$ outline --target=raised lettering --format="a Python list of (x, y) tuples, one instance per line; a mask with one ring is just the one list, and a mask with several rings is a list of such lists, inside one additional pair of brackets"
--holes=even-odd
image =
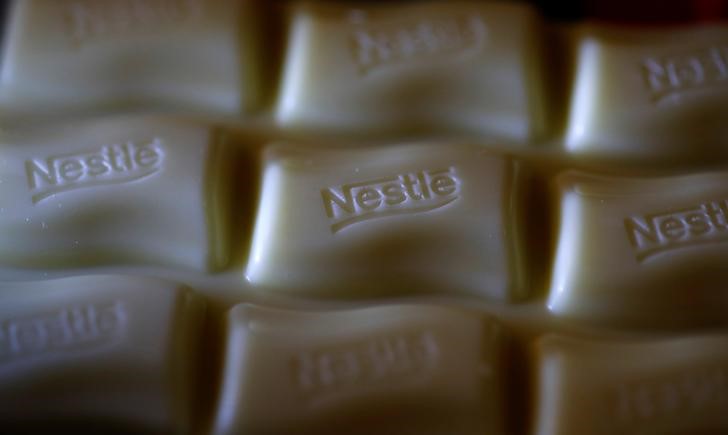
[(127, 315), (122, 301), (100, 303), (92, 303), (62, 308), (54, 311), (33, 314), (20, 318), (0, 319), (0, 365), (17, 360), (56, 351), (72, 351), (87, 347), (94, 347), (107, 344), (118, 338), (125, 327)]
[(98, 155), (89, 156), (86, 160), (86, 166), (88, 169), (88, 175), (93, 176), (101, 175), (107, 172), (111, 169), (110, 165), (106, 162), (102, 156)]
[(78, 161), (72, 160), (68, 160), (60, 163), (59, 166), (59, 172), (64, 181), (75, 181), (79, 179), (83, 174), (82, 170), (83, 166)]
[(357, 194), (357, 204), (361, 209), (366, 210), (373, 210), (381, 205), (381, 195), (378, 191), (371, 188), (362, 188)]
[(692, 235), (701, 235), (706, 233), (710, 231), (711, 227), (710, 223), (707, 217), (704, 213), (690, 213), (686, 215), (686, 223), (688, 224), (690, 233)]
[(332, 219), (338, 215), (334, 210), (334, 205), (338, 206), (340, 210), (346, 213), (353, 214), (355, 211), (355, 207), (353, 199), (349, 190), (345, 190), (343, 198), (331, 189), (323, 189), (321, 192), (327, 216)]
[(646, 245), (658, 243), (659, 238), (657, 230), (655, 227), (655, 223), (650, 219), (645, 221), (637, 218), (629, 217), (624, 222), (630, 242), (633, 247), (640, 248)]
[[(54, 194), (85, 187), (89, 187), (101, 184), (119, 184), (143, 178), (155, 173), (160, 169), (164, 155), (161, 139), (155, 139), (150, 143), (138, 146), (131, 142), (123, 145), (107, 145), (93, 151), (51, 156), (45, 159), (45, 165), (37, 159), (33, 159), (25, 161), (25, 169), (29, 187), (32, 193), (32, 201), (36, 203)], [(126, 157), (127, 163), (122, 165), (118, 161), (118, 157)]]
[(134, 157), (136, 164), (142, 167), (146, 167), (153, 166), (157, 164), (159, 160), (159, 155), (153, 148), (145, 147), (139, 147), (136, 151)]
[(455, 192), (456, 186), (455, 182), (450, 176), (437, 175), (432, 178), (431, 183), (431, 189), (436, 195), (445, 196), (449, 195)]
[(652, 420), (665, 418), (669, 416), (682, 415), (687, 417), (691, 414), (703, 413), (708, 406), (723, 409), (728, 403), (728, 384), (726, 380), (726, 370), (724, 366), (717, 367), (700, 367), (689, 369), (667, 376), (649, 378), (629, 384), (621, 384), (617, 386), (614, 396), (615, 402), (615, 414), (620, 425), (633, 427), (642, 424), (649, 424)]
[(654, 101), (658, 102), (666, 98), (678, 95), (687, 91), (726, 85), (728, 76), (728, 47), (709, 47), (685, 54), (661, 58), (649, 57), (642, 64), (645, 81)]
[(330, 348), (303, 352), (293, 360), (294, 376), (300, 389), (313, 400), (324, 400), (329, 394), (339, 394), (343, 392), (354, 394), (359, 390), (379, 385), (387, 385), (393, 382), (399, 382), (415, 377), (436, 366), (439, 355), (439, 346), (433, 335), (427, 331), (398, 334), (383, 336)]
[(51, 159), (49, 159), (45, 168), (38, 162), (34, 160), (27, 160), (25, 163), (26, 172), (29, 188), (33, 190), (45, 184), (55, 185), (58, 181), (56, 172)]
[(659, 228), (661, 233), (667, 238), (672, 241), (680, 239), (685, 236), (686, 232), (685, 224), (680, 220), (676, 218), (672, 217), (668, 217), (660, 222)]
[(351, 35), (351, 42), (354, 60), (362, 72), (366, 73), (379, 67), (418, 58), (439, 56), (477, 50), (485, 42), (486, 30), (484, 22), (479, 16), (446, 16), (417, 20), (404, 20), (398, 23), (381, 23), (369, 22), (364, 13), (353, 14), (351, 22), (356, 26)]
[(202, 3), (198, 0), (78, 0), (69, 4), (65, 14), (70, 38), (77, 45), (86, 44), (102, 38), (127, 34), (131, 32), (153, 33), (158, 31), (160, 27), (178, 24), (184, 21), (193, 21), (200, 17), (202, 10)]
[(448, 170), (432, 171), (421, 171), (414, 174), (406, 173), (397, 176), (343, 185), (338, 188), (327, 188), (321, 190), (326, 216), (334, 221), (330, 227), (334, 233), (347, 226), (370, 219), (396, 214), (407, 214), (433, 210), (447, 205), (458, 197), (458, 181), (454, 174), (454, 167)]
[(635, 249), (637, 260), (641, 261), (658, 253), (684, 246), (701, 243), (714, 243), (728, 241), (728, 227), (725, 223), (728, 219), (728, 203), (724, 200), (718, 203), (714, 202), (708, 202), (689, 208), (649, 215), (642, 217), (629, 217), (624, 220), (625, 227), (630, 244)]
[(406, 200), (407, 198), (400, 184), (387, 184), (383, 186), (382, 191), (386, 198), (384, 202), (388, 205), (395, 205), (400, 204)]

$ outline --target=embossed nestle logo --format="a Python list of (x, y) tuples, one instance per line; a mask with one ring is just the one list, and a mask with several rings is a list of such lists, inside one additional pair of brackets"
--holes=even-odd
[(402, 382), (419, 379), (437, 365), (440, 354), (440, 347), (433, 334), (428, 331), (420, 331), (382, 336), (363, 341), (345, 344), (327, 349), (301, 353), (294, 361), (294, 375), (298, 385), (311, 400), (322, 401), (343, 394), (354, 394), (358, 391), (389, 385), (393, 382)]
[(613, 394), (611, 400), (614, 404), (616, 420), (620, 425), (631, 426), (649, 425), (668, 418), (689, 418), (700, 415), (705, 416), (706, 410), (711, 409), (720, 412), (728, 406), (728, 371), (725, 366), (696, 367), (660, 377), (654, 377), (628, 384), (619, 384)]
[(457, 199), (460, 183), (455, 174), (455, 167), (443, 170), (423, 171), (415, 173), (408, 173), (361, 182), (341, 185), (338, 189), (328, 188), (321, 191), (325, 212), (332, 222), (331, 231), (335, 233), (344, 228), (359, 222), (381, 217), (429, 211), (443, 207)]
[(366, 73), (378, 67), (417, 58), (434, 57), (479, 50), (487, 38), (487, 29), (481, 17), (477, 15), (449, 16), (404, 20), (398, 22), (382, 23), (369, 22), (365, 12), (357, 10), (350, 13), (350, 21), (356, 26), (351, 35), (351, 43), (354, 59), (362, 72)]
[(202, 3), (198, 0), (78, 0), (69, 3), (66, 10), (66, 20), (72, 40), (79, 45), (103, 37), (119, 36), (133, 32), (156, 32), (161, 27), (179, 24), (184, 21), (198, 18), (202, 11)]
[(641, 261), (662, 252), (692, 245), (723, 242), (728, 241), (728, 199), (716, 202), (708, 202), (688, 208), (655, 214), (646, 215), (642, 217), (627, 217), (624, 222), (629, 240), (636, 252), (637, 261)]
[(32, 193), (32, 202), (36, 203), (48, 197), (62, 192), (89, 187), (124, 183), (145, 178), (159, 171), (164, 158), (161, 139), (155, 139), (148, 144), (128, 142), (120, 145), (107, 145), (95, 150), (50, 156), (44, 160), (38, 159), (26, 160), (25, 166), (28, 185)]
[(657, 58), (648, 58), (643, 63), (643, 74), (653, 101), (658, 102), (691, 90), (697, 90), (719, 86), (725, 86), (728, 82), (728, 46), (716, 46), (680, 55)]
[(15, 319), (0, 319), (0, 364), (20, 359), (61, 351), (71, 351), (111, 344), (120, 338), (126, 326), (127, 318), (124, 304), (119, 301), (101, 303), (90, 303), (77, 305)]

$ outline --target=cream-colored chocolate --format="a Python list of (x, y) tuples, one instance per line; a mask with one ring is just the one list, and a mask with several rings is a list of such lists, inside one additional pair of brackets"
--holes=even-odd
[(204, 271), (219, 268), (226, 263), (228, 256), (227, 218), (229, 202), (226, 193), (230, 187), (225, 135), (207, 127), (152, 118), (119, 118), (100, 121), (81, 122), (26, 131), (0, 139), (0, 242), (0, 263), (5, 266), (28, 268), (46, 268), (141, 264), (167, 266)]
[(535, 390), (533, 435), (545, 435), (621, 434), (628, 435), (701, 434), (719, 434), (728, 432), (728, 416), (725, 411), (728, 404), (728, 335), (713, 335), (676, 338), (647, 341), (600, 342), (553, 336), (542, 338), (537, 345), (535, 372), (537, 383)]
[(257, 433), (336, 434), (342, 433), (457, 434), (504, 434), (502, 344), (500, 327), (490, 318), (460, 309), (421, 305), (400, 305), (344, 311), (304, 312), (276, 310), (240, 304), (232, 309), (228, 318), (228, 330), (222, 386), (213, 434)]
[(153, 429), (162, 433), (184, 433), (189, 429), (192, 416), (191, 402), (198, 334), (201, 327), (203, 304), (184, 287), (155, 279), (124, 276), (86, 276), (45, 281), (0, 284), (0, 421), (0, 426), (26, 428), (48, 424), (58, 430), (58, 425), (77, 424), (83, 427), (97, 423), (109, 430), (120, 426), (137, 433), (141, 430)]
[(434, 292), (470, 294), (497, 300), (505, 300), (523, 296), (526, 276), (522, 271), (521, 216), (518, 165), (509, 159), (487, 153), (477, 146), (419, 144), (349, 149), (306, 147), (302, 145), (272, 145), (266, 150), (262, 191), (246, 275), (251, 284), (259, 287), (298, 295), (344, 298), (403, 295)]
[(260, 56), (254, 49), (254, 42), (259, 36), (254, 30), (253, 1), (225, 0), (19, 0), (12, 3), (9, 12), (0, 85), (0, 107), (4, 114), (36, 115), (52, 112), (63, 114), (70, 110), (85, 112), (99, 109), (129, 107), (158, 108), (177, 111), (198, 111), (228, 114), (237, 114), (253, 106), (260, 85), (255, 64)]
[(352, 132), (370, 135), (417, 132), (435, 133), (446, 132), (467, 133), (521, 143), (540, 135), (544, 131), (543, 77), (538, 46), (540, 24), (535, 13), (527, 6), (502, 2), (420, 1), (395, 4), (383, 3), (364, 4), (360, 2), (328, 4), (298, 1), (291, 6), (291, 19), (284, 73), (276, 109), (276, 120), (282, 127), (296, 129), (324, 129), (330, 132)]
[(657, 178), (625, 178), (607, 177), (568, 172), (558, 180), (560, 217), (558, 229), (556, 254), (548, 306), (554, 313), (601, 322), (606, 322), (613, 326), (693, 326), (709, 324), (725, 324), (728, 295), (724, 283), (728, 276), (725, 265), (728, 249), (728, 173), (715, 173)]
[(697, 26), (691, 27), (629, 30), (604, 27), (586, 27), (577, 33), (577, 65), (573, 86), (566, 144), (568, 151), (581, 156), (615, 158), (668, 158), (677, 156), (693, 158), (714, 158), (718, 155), (728, 155), (724, 144), (728, 138), (728, 124), (724, 121), (728, 115), (728, 26)]

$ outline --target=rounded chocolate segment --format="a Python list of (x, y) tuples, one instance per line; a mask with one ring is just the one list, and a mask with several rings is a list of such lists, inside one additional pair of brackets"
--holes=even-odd
[(17, 115), (18, 120), (26, 116), (84, 114), (106, 109), (161, 109), (178, 112), (198, 112), (236, 115), (251, 108), (257, 103), (259, 83), (256, 57), (252, 2), (235, 0), (147, 0), (143, 1), (115, 0), (24, 0), (12, 2), (3, 54), (0, 105), (4, 116)]
[(229, 312), (224, 377), (213, 434), (258, 433), (350, 433), (363, 434), (375, 432), (417, 434), (504, 434), (502, 360), (502, 334), (500, 326), (490, 318), (460, 309), (421, 305), (404, 305), (331, 312), (298, 312), (239, 305)]
[(501, 139), (520, 144), (542, 135), (545, 128), (544, 87), (538, 40), (539, 20), (533, 10), (526, 5), (491, 2), (446, 2), (385, 3), (381, 4), (296, 2), (292, 6), (288, 48), (275, 116), (277, 123), (286, 129), (352, 133), (372, 135), (417, 132), (433, 133), (456, 132)]
[(540, 435), (574, 435), (591, 434), (660, 435), (668, 433), (693, 434), (719, 434), (728, 432), (728, 417), (725, 412), (728, 401), (728, 336), (717, 335), (636, 341), (593, 341), (555, 336), (550, 336), (540, 339), (536, 347), (535, 369), (537, 382), (534, 404), (536, 415), (532, 434)]
[(24, 432), (28, 428), (47, 426), (44, 430), (98, 424), (110, 430), (120, 426), (136, 432), (151, 430), (167, 433), (184, 433), (191, 428), (191, 387), (195, 378), (194, 363), (203, 311), (202, 302), (182, 286), (155, 279), (123, 276), (85, 276), (53, 280), (0, 285), (0, 426)]
[(567, 151), (585, 158), (667, 161), (676, 157), (707, 161), (728, 156), (725, 144), (728, 133), (725, 120), (728, 115), (728, 27), (716, 25), (653, 29), (625, 29), (606, 27), (583, 27), (577, 34), (577, 68), (573, 82), (568, 131), (564, 140)]
[(561, 215), (558, 230), (558, 241), (548, 306), (556, 314), (622, 327), (693, 327), (728, 323), (725, 313), (728, 308), (728, 293), (725, 289), (728, 230), (728, 173), (717, 173), (657, 178), (624, 178), (600, 176), (569, 172), (559, 178), (559, 204)]
[(476, 146), (440, 146), (424, 144), (352, 149), (348, 150), (287, 145), (271, 146), (266, 153), (263, 188), (246, 276), (254, 286), (304, 296), (347, 298), (402, 295), (433, 292), (476, 295), (500, 301), (523, 297), (526, 279), (522, 264), (520, 192), (518, 166), (508, 158), (486, 153)]
[(224, 136), (207, 127), (152, 118), (117, 118), (41, 128), (7, 136), (0, 148), (2, 159), (0, 166), (0, 230), (4, 235), (0, 240), (0, 263), (9, 266), (28, 268), (84, 267), (100, 265), (113, 266), (135, 264), (149, 264), (206, 271), (218, 269), (226, 264), (228, 256), (227, 217), (230, 162), (224, 157), (228, 147)]

